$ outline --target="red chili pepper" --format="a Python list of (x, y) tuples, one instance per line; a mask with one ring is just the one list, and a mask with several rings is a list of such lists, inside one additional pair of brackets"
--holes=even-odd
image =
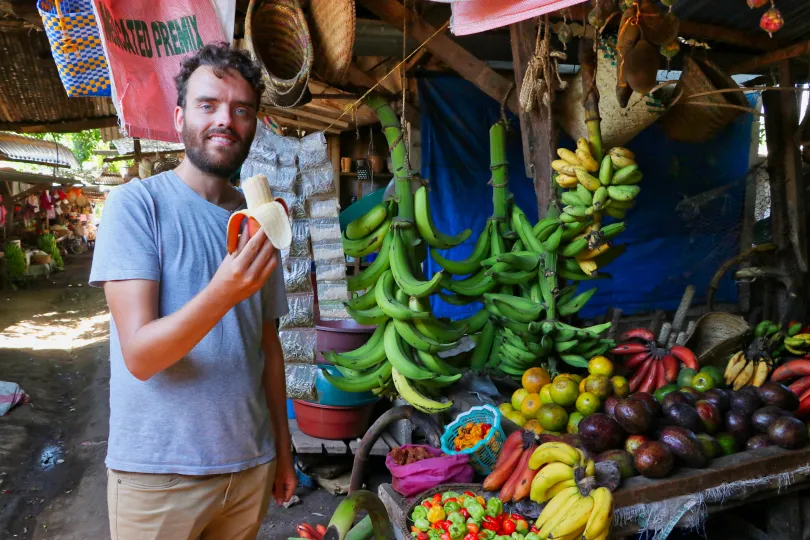
[(449, 532), (444, 532), (446, 533), (442, 533), (440, 537), (441, 540), (452, 540), (451, 536), (450, 536)]
[(446, 504), (452, 502), (458, 502), (457, 499), (458, 498), (452, 497), (443, 501), (443, 504)]
[(442, 494), (438, 493), (435, 493), (432, 498), (434, 501), (441, 502), (442, 498)]
[(479, 538), (478, 534), (473, 532), (471, 532), (469, 533), (463, 537), (463, 540), (478, 540)]
[(516, 530), (516, 526), (515, 522), (511, 519), (506, 519), (502, 522), (499, 534), (506, 535), (511, 535)]
[(534, 525), (530, 528), (530, 532), (537, 533), (539, 533), (539, 529), (535, 526)]
[(452, 522), (448, 520), (442, 520), (437, 523), (439, 523), (442, 530), (447, 531), (449, 530), (449, 528), (452, 524)]
[(491, 516), (485, 516), (482, 523), (482, 527), (487, 530), (491, 530), (495, 532), (499, 530), (500, 526), (500, 522), (495, 518)]
[(470, 518), (470, 515), (467, 509), (463, 508), (461, 508), (460, 510), (459, 508), (459, 512), (465, 519), (465, 520)]
[(522, 516), (518, 514), (514, 513), (512, 513), (510, 517), (514, 520), (524, 520), (526, 519)]
[(441, 521), (437, 521), (431, 525), (431, 529), (440, 530), (442, 530), (441, 523), (442, 523)]
[(469, 491), (465, 491), (464, 493), (463, 491), (463, 495), (470, 497), (471, 497), (475, 498), (475, 494)]
[(424, 532), (420, 532), (417, 537), (417, 540), (429, 540), (429, 536), (428, 534)]

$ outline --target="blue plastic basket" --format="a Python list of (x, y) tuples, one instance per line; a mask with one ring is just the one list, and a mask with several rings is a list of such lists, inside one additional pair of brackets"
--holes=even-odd
[[(463, 454), (468, 455), (470, 464), (476, 472), (482, 475), (487, 475), (492, 472), (499, 452), (506, 438), (501, 423), (501, 414), (497, 409), (489, 405), (472, 407), (469, 411), (460, 414), (452, 423), (447, 426), (441, 438), (442, 450), (447, 455)], [(469, 422), (482, 423), (489, 423), (492, 427), (484, 438), (473, 447), (458, 451), (454, 449), (453, 442), (460, 429)]]

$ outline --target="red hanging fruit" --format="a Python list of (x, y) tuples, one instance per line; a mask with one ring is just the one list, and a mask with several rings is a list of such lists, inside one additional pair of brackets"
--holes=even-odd
[(765, 6), (768, 2), (770, 0), (747, 0), (747, 5), (748, 3), (749, 8), (754, 9), (759, 8)]
[(771, 35), (783, 27), (784, 23), (784, 20), (780, 12), (777, 8), (773, 7), (764, 13), (760, 21), (760, 27)]

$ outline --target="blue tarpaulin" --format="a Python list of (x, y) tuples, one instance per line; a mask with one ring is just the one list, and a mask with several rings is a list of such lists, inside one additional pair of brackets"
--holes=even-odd
[[(636, 207), (627, 214), (627, 230), (615, 240), (627, 245), (627, 251), (605, 269), (613, 279), (584, 282), (583, 287), (598, 286), (598, 292), (581, 313), (587, 317), (602, 313), (609, 306), (619, 307), (627, 314), (658, 309), (672, 310), (676, 308), (686, 286), (693, 283), (697, 289), (696, 302), (703, 301), (709, 281), (719, 265), (739, 251), (739, 234), (744, 196), (744, 178), (748, 169), (752, 116), (744, 114), (705, 144), (679, 143), (668, 139), (657, 124), (650, 126), (625, 146), (635, 152), (644, 176)], [(438, 229), (449, 235), (470, 227), (474, 233), (465, 243), (440, 254), (454, 260), (468, 257), (493, 208), (489, 163), (489, 129), (500, 117), (500, 105), (468, 82), (455, 76), (430, 74), (419, 78), (419, 97), (422, 110), (422, 176), (430, 180), (430, 199), (434, 221)], [(509, 186), (515, 200), (533, 221), (537, 215), (536, 197), (531, 179), (526, 178), (518, 122), (510, 113), (511, 128), (508, 136)], [(452, 306), (433, 296), (431, 300), (436, 315), (458, 318), (473, 314), (481, 305)], [(715, 295), (718, 302), (736, 302), (736, 289), (728, 277)], [(427, 274), (431, 275), (440, 269), (430, 256), (427, 262)], [(562, 133), (559, 144), (572, 149), (575, 143)]]

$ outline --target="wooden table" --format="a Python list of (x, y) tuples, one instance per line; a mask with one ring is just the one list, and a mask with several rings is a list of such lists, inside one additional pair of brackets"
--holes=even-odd
[[(755, 479), (788, 473), (792, 473), (793, 481), (786, 485), (781, 478), (773, 478), (765, 484), (746, 488), (744, 494), (729, 497), (720, 503), (708, 503), (705, 510), (710, 514), (760, 500), (771, 499), (810, 487), (810, 470), (801, 471), (810, 464), (810, 447), (801, 450), (789, 451), (774, 446), (757, 450), (743, 452), (713, 460), (710, 467), (703, 469), (682, 468), (670, 477), (655, 480), (639, 476), (627, 480), (614, 494), (616, 509), (658, 502), (700, 492), (729, 483)], [(405, 518), (404, 511), (409, 501), (395, 493), (389, 484), (380, 487), (379, 493), (387, 507), (394, 523)], [(626, 526), (614, 531), (613, 537), (621, 537), (636, 534), (638, 526)]]

